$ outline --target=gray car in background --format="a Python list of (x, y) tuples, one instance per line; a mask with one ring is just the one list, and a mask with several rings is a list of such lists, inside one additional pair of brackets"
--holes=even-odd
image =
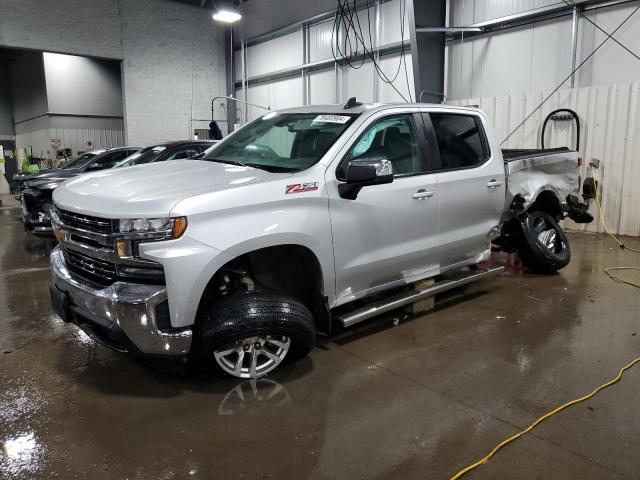
[(19, 177), (14, 176), (14, 181), (18, 181), (18, 197), (22, 204), (23, 221), (26, 231), (35, 235), (48, 236), (52, 235), (51, 220), (49, 214), (52, 192), (60, 184), (69, 179), (82, 174), (112, 168), (139, 150), (139, 147), (117, 147), (108, 149), (95, 150), (81, 154), (66, 162), (56, 169), (52, 169), (33, 174), (23, 174)]

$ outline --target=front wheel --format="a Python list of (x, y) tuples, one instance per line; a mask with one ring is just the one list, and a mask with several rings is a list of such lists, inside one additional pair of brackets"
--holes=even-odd
[(245, 292), (232, 295), (210, 305), (203, 317), (198, 321), (193, 341), (192, 351), (197, 360), (209, 364), (213, 362), (222, 373), (241, 378), (256, 378), (264, 376), (286, 361), (291, 362), (304, 356), (314, 347), (316, 336), (313, 319), (309, 310), (300, 302), (290, 297), (277, 294), (257, 292)]
[(552, 216), (543, 212), (536, 211), (527, 213), (520, 218), (520, 224), (521, 230), (520, 234), (519, 251), (523, 264), (533, 273), (552, 273), (563, 268), (569, 264), (571, 258), (571, 254), (568, 239), (564, 231)]

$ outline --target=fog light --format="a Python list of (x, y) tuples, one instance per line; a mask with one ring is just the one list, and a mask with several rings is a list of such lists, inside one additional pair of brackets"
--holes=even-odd
[(65, 239), (65, 233), (61, 230), (59, 226), (55, 225), (53, 230), (56, 238), (59, 242), (63, 242)]
[(120, 239), (115, 242), (115, 252), (117, 256), (122, 257), (132, 257), (132, 247), (130, 241)]

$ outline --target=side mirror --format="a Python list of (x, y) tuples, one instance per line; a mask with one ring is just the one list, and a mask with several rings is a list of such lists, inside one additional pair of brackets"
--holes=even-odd
[(393, 183), (393, 168), (391, 162), (384, 158), (372, 158), (370, 159), (359, 159), (353, 160), (348, 164), (345, 179), (345, 183), (341, 183), (338, 187), (340, 196), (346, 199), (355, 200), (361, 188), (367, 186)]
[(87, 167), (87, 171), (94, 171), (101, 170), (105, 167), (101, 166), (103, 165), (98, 163), (93, 163)]

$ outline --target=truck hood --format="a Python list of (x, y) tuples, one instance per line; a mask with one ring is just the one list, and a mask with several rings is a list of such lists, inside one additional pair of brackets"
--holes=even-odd
[(53, 198), (56, 205), (63, 209), (100, 217), (111, 218), (160, 217), (169, 215), (172, 209), (179, 201), (195, 195), (239, 187), (269, 180), (278, 180), (291, 176), (291, 173), (271, 173), (259, 169), (199, 160), (175, 160), (130, 167), (113, 169), (82, 175), (66, 182), (54, 190)]

